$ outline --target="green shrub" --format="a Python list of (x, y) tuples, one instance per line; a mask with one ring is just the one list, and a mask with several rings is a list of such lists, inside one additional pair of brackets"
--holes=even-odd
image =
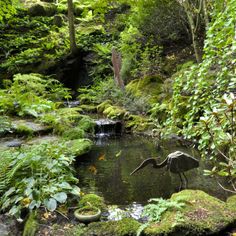
[(0, 90), (0, 109), (2, 113), (15, 114), (21, 116), (25, 116), (29, 115), (37, 118), (41, 114), (56, 109), (57, 105), (55, 102), (59, 100), (70, 98), (70, 95), (68, 89), (64, 88), (59, 82), (53, 79), (48, 78), (44, 78), (40, 75), (36, 74), (26, 74), (22, 75), (18, 74), (14, 76), (12, 84), (7, 84), (6, 88)]
[(230, 0), (225, 8), (217, 3), (213, 4), (213, 10), (211, 22), (206, 33), (206, 38), (204, 48), (204, 53), (203, 60), (200, 64), (185, 68), (173, 76), (173, 96), (165, 125), (166, 129), (166, 133), (175, 131), (186, 138), (198, 141), (198, 148), (200, 149), (202, 157), (210, 159), (214, 166), (212, 170), (205, 173), (227, 178), (233, 187), (227, 190), (236, 192), (235, 184), (236, 186), (235, 129), (235, 95), (234, 95), (236, 83), (235, 74), (235, 50), (236, 46), (234, 38), (235, 36), (235, 26), (234, 22), (236, 7), (234, 0)]
[(12, 127), (11, 120), (10, 121), (9, 117), (5, 116), (0, 116), (0, 136), (3, 135), (8, 132), (11, 131)]
[(64, 203), (68, 198), (70, 194), (79, 195), (79, 188), (75, 184), (79, 181), (73, 176), (74, 171), (71, 165), (75, 157), (68, 153), (68, 149), (66, 144), (60, 143), (48, 144), (44, 143), (39, 145), (35, 145), (28, 148), (21, 148), (21, 151), (5, 151), (0, 153), (0, 168), (1, 172), (0, 177), (0, 192), (2, 196), (0, 203), (1, 211), (8, 211), (10, 215), (20, 216), (21, 211), (25, 208), (31, 211), (42, 206), (48, 210), (53, 211), (57, 208), (58, 204)]

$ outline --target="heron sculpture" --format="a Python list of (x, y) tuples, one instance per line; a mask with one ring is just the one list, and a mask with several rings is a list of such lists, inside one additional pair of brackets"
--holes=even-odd
[[(185, 181), (185, 187), (187, 187), (188, 181), (188, 180), (184, 172), (195, 168), (199, 167), (199, 160), (196, 159), (188, 154), (185, 153), (180, 151), (176, 151), (174, 152), (169, 154), (166, 159), (162, 162), (157, 164), (157, 160), (153, 158), (149, 158), (143, 161), (130, 175), (132, 175), (141, 169), (150, 164), (152, 164), (153, 169), (154, 168), (161, 168), (167, 166), (167, 170), (171, 171), (170, 172), (178, 174), (180, 178), (181, 184), (179, 188), (180, 189), (182, 188), (183, 184), (183, 179), (184, 177)], [(182, 179), (182, 174), (183, 176), (183, 178)]]

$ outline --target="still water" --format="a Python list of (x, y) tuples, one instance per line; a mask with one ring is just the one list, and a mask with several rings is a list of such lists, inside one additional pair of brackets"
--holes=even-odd
[[(178, 150), (183, 151), (197, 158), (198, 156), (196, 151), (182, 147), (173, 142), (162, 143), (161, 145), (155, 142), (155, 140), (146, 137), (134, 136), (123, 136), (119, 138), (104, 137), (97, 139), (93, 148), (90, 153), (78, 158), (77, 163), (77, 169), (80, 187), (82, 192), (89, 193), (95, 193), (103, 197), (108, 204), (127, 205), (134, 202), (144, 204), (151, 198), (169, 198), (173, 193), (178, 191), (180, 180), (178, 175), (170, 173), (165, 167), (161, 169), (155, 169), (150, 166), (148, 166), (131, 176), (130, 173), (145, 159), (151, 157), (160, 157), (160, 163), (170, 153)], [(189, 184), (187, 185), (191, 189), (199, 189), (219, 198), (224, 199), (227, 197), (226, 193), (220, 188), (212, 178), (203, 176), (203, 172), (206, 166), (200, 161), (200, 167), (186, 172)]]

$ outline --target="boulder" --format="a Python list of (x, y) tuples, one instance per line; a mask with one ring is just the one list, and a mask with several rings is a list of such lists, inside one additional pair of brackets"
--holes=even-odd
[(55, 4), (45, 3), (37, 3), (33, 4), (29, 7), (28, 12), (30, 16), (53, 16), (56, 12), (57, 8)]
[(176, 193), (171, 196), (171, 200), (180, 200), (185, 203), (185, 207), (177, 210), (167, 210), (163, 215), (160, 222), (156, 223), (152, 223), (144, 230), (144, 234), (150, 236), (169, 235), (182, 236), (189, 235), (194, 236), (218, 234), (225, 230), (229, 226), (236, 222), (236, 212), (235, 208), (227, 207), (234, 201), (229, 200), (228, 204), (199, 190), (183, 190), (182, 192)]
[(53, 20), (53, 24), (57, 26), (58, 27), (62, 27), (64, 23), (64, 20), (62, 15), (54, 15)]
[(42, 124), (37, 123), (31, 120), (15, 119), (13, 120), (12, 121), (13, 133), (15, 133), (21, 136), (25, 136), (25, 135), (29, 136), (46, 134), (50, 132), (52, 130), (51, 127), (42, 125)]
[[(135, 236), (138, 229), (141, 224), (135, 220), (131, 218), (125, 218), (123, 219), (118, 221), (98, 222), (93, 223), (89, 224), (87, 228), (82, 228), (83, 229), (82, 233), (80, 230), (80, 234), (75, 234), (73, 235), (90, 236), (113, 236), (111, 235), (118, 236), (125, 236), (131, 235)], [(76, 226), (74, 229), (75, 232), (78, 232), (79, 228), (81, 231), (81, 229), (80, 225), (76, 230)]]

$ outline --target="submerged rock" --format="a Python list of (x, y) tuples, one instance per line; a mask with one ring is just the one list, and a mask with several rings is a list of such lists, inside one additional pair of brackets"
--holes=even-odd
[(167, 210), (163, 215), (160, 222), (150, 224), (144, 231), (144, 235), (173, 235), (177, 236), (179, 235), (183, 236), (188, 235), (205, 235), (218, 234), (228, 226), (235, 222), (236, 223), (236, 209), (230, 209), (225, 202), (211, 196), (202, 191), (198, 190), (185, 190), (178, 193), (172, 195), (171, 200), (179, 200), (183, 201), (186, 205), (183, 209), (175, 210)]

